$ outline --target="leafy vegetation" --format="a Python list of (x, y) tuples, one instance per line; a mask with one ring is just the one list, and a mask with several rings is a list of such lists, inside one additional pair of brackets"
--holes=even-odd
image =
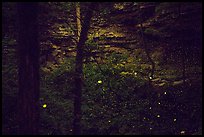
[[(201, 34), (201, 12), (202, 10), (201, 3), (191, 3), (193, 4), (179, 2), (173, 3), (164, 2), (160, 3), (154, 2), (128, 2), (112, 3), (101, 2), (98, 9), (94, 9), (94, 13), (92, 18), (87, 40), (84, 45), (83, 54), (82, 98), (81, 103), (82, 116), (81, 121), (81, 134), (96, 134), (100, 135), (104, 134), (113, 135), (174, 135), (187, 134), (191, 135), (202, 134), (202, 91)], [(73, 134), (75, 84), (77, 75), (75, 71), (76, 66), (77, 30), (75, 2), (49, 2), (47, 3), (40, 3), (39, 18), (38, 22), (40, 27), (39, 32), (41, 52), (40, 57), (40, 129), (39, 133), (45, 135), (65, 135)], [(17, 134), (18, 126), (17, 118), (18, 88), (18, 65), (19, 61), (17, 47), (17, 31), (13, 22), (19, 14), (16, 11), (15, 3), (3, 3), (3, 11), (2, 64), (2, 95), (3, 127), (3, 134)], [(80, 3), (82, 21), (85, 17), (88, 3)]]

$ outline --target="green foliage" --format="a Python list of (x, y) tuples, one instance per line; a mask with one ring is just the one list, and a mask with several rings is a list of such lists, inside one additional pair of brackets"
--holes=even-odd
[[(199, 101), (193, 105), (184, 101), (189, 99), (189, 94), (187, 90), (182, 91), (182, 87), (177, 87), (173, 88), (172, 85), (165, 86), (163, 90), (157, 91), (150, 86), (148, 86), (148, 81), (140, 76), (135, 75), (131, 70), (137, 71), (135, 68), (130, 69), (123, 66), (115, 67), (115, 65), (128, 60), (128, 56), (112, 54), (109, 58), (111, 60), (105, 64), (89, 63), (84, 65), (84, 87), (82, 97), (82, 130), (83, 134), (133, 134), (137, 135), (146, 134), (179, 134), (183, 130), (191, 132), (190, 130), (190, 126), (187, 121), (188, 117), (181, 117), (182, 114), (186, 115), (190, 108), (199, 113), (192, 113), (193, 118), (197, 117), (200, 113), (198, 108), (194, 109), (191, 106), (199, 106)], [(72, 97), (72, 92), (68, 92), (74, 88), (70, 78), (72, 69), (66, 69), (62, 66), (66, 64), (62, 64), (59, 68), (53, 71), (52, 77), (42, 81), (49, 81), (41, 91), (43, 99), (42, 104), (47, 103), (47, 108), (42, 108), (41, 110), (43, 123), (42, 134), (52, 134), (53, 130), (59, 128), (65, 134), (72, 134), (72, 112), (73, 106)], [(164, 75), (169, 76), (175, 73), (172, 69), (167, 75), (166, 71)], [(183, 105), (188, 108), (180, 110)], [(54, 83), (59, 81), (64, 81), (60, 84)], [(194, 100), (200, 96), (193, 96)], [(65, 95), (66, 99), (63, 99), (63, 95)], [(72, 62), (71, 60), (67, 60), (67, 62)], [(195, 91), (193, 86), (191, 90)], [(68, 89), (61, 87), (69, 87)], [(68, 94), (64, 94), (65, 90)], [(66, 95), (69, 95), (68, 99)], [(60, 122), (61, 126), (58, 126)], [(64, 112), (63, 114), (59, 112)], [(174, 113), (170, 112), (174, 111)]]
[[(50, 75), (46, 75), (46, 73), (42, 71), (41, 84), (41, 97), (40, 101), (41, 109), (41, 123), (42, 123), (40, 132), (42, 133), (40, 134), (54, 134), (53, 132), (56, 130), (60, 132), (59, 134), (71, 134), (69, 130), (71, 129), (73, 108), (73, 103), (72, 101), (73, 97), (72, 93), (73, 83), (74, 78), (72, 73), (73, 71), (73, 59), (67, 59), (60, 65), (52, 71)], [(42, 108), (43, 104), (47, 104), (47, 108)]]
[[(88, 122), (90, 124), (84, 124), (85, 132), (85, 133), (90, 134), (90, 131), (86, 129), (88, 127), (93, 130), (98, 134), (104, 134), (104, 132), (110, 134), (125, 134), (131, 131), (124, 131), (132, 129), (131, 125), (128, 123), (133, 120), (139, 120), (138, 113), (144, 109), (142, 108), (148, 105), (148, 100), (138, 100), (135, 89), (140, 86), (144, 85), (143, 80), (138, 77), (136, 77), (130, 73), (130, 75), (121, 75), (120, 72), (124, 72), (125, 67), (113, 67), (118, 63), (127, 59), (127, 56), (122, 56), (113, 54), (109, 58), (110, 63), (103, 64), (99, 66), (96, 64), (89, 64), (85, 65), (84, 69), (85, 79), (85, 86), (84, 97), (85, 101), (82, 103), (85, 104), (83, 121), (84, 123)], [(99, 80), (103, 82), (100, 85), (98, 82)]]
[[(117, 3), (105, 3), (100, 4), (99, 8), (95, 11), (91, 27), (90, 34), (86, 42), (84, 51), (83, 78), (82, 107), (82, 134), (134, 135), (159, 134), (171, 134), (175, 135), (182, 134), (202, 134), (202, 114), (201, 110), (202, 80), (201, 45), (202, 41), (201, 36), (201, 8), (200, 3), (138, 3), (133, 2)], [(55, 134), (72, 134), (74, 86), (75, 72), (75, 56), (76, 40), (75, 3), (70, 3), (62, 2), (56, 3), (49, 2), (47, 3), (40, 3), (39, 20), (39, 24), (41, 48), (42, 53), (41, 58), (45, 57), (41, 64), (40, 73), (40, 134), (46, 135)], [(16, 46), (16, 40), (17, 36), (15, 27), (16, 19), (15, 3), (3, 3), (2, 13), (3, 17), (2, 59), (2, 90), (3, 134), (17, 134), (18, 123), (16, 123), (18, 87), (18, 76)], [(155, 63), (155, 70), (154, 77), (150, 82), (149, 74), (151, 70), (151, 65), (145, 53), (138, 25), (141, 20), (144, 26), (144, 35), (150, 55)], [(183, 82), (183, 77), (182, 58), (185, 55), (186, 86)], [(83, 3), (81, 11), (83, 17), (88, 3)], [(132, 43), (133, 48), (128, 49), (123, 49), (120, 45), (128, 45), (129, 48)], [(179, 17), (178, 10), (179, 4), (181, 4), (181, 16)], [(110, 26), (114, 24), (115, 29), (112, 31)], [(101, 41), (109, 44), (100, 45)], [(124, 35), (124, 37), (119, 37), (118, 33)], [(43, 108), (44, 103), (48, 106)], [(108, 37), (109, 34), (115, 37)], [(183, 40), (179, 39), (182, 35)], [(114, 44), (118, 42), (123, 44)]]

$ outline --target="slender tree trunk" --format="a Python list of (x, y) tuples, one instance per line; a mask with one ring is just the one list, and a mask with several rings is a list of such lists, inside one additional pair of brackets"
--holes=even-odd
[(91, 18), (93, 13), (93, 10), (90, 9), (93, 8), (95, 4), (96, 3), (90, 3), (92, 4), (87, 8), (91, 10), (86, 12), (88, 13), (85, 16), (82, 26), (82, 28), (78, 44), (77, 45), (76, 63), (75, 66), (75, 75), (76, 73), (75, 81), (74, 106), (74, 113), (73, 130), (73, 134), (76, 135), (80, 135), (81, 133), (81, 123), (80, 125), (81, 117), (81, 99), (83, 78), (83, 62), (84, 54), (83, 56), (84, 45), (87, 39), (88, 32), (90, 25)]
[(18, 41), (19, 65), (19, 87), (18, 110), (18, 115), (19, 127), (18, 134), (35, 135), (39, 134), (38, 133), (39, 123), (39, 46), (38, 37), (37, 18), (38, 4), (36, 3), (28, 3), (24, 2), (26, 3), (19, 3), (17, 4), (19, 19), (19, 28), (18, 33), (19, 37)]
[[(185, 54), (186, 51), (183, 43), (184, 39), (183, 38), (183, 34), (182, 36), (180, 32), (179, 44), (181, 44), (178, 46), (182, 47), (180, 49), (181, 53), (182, 67), (182, 75), (183, 83), (184, 87), (186, 84), (185, 79), (186, 81), (186, 52)], [(181, 5), (182, 7), (181, 3), (179, 3), (178, 8), (178, 13), (179, 17), (178, 15), (178, 21), (182, 20), (181, 19), (181, 15), (182, 17), (181, 12)], [(182, 23), (181, 21), (180, 23)]]
[(77, 39), (79, 43), (79, 41), (81, 30), (81, 17), (80, 13), (81, 15), (80, 8), (80, 3), (78, 2), (76, 2), (76, 15), (77, 19), (76, 17), (77, 23), (77, 36), (78, 34)]
[(182, 71), (183, 74), (183, 82), (185, 86), (186, 73), (186, 68), (184, 56), (183, 58), (182, 56), (183, 60), (182, 58), (183, 62), (182, 60), (183, 64), (182, 66), (183, 72)]
[(155, 64), (149, 53), (146, 42), (144, 37), (143, 26), (141, 22), (140, 26), (141, 24), (141, 33), (143, 46), (148, 59), (151, 64), (151, 70), (149, 78), (151, 82), (151, 80), (152, 78), (153, 80), (155, 68)]
[(181, 44), (183, 48), (182, 47), (181, 52), (182, 56), (181, 54), (182, 58), (181, 56), (182, 62), (182, 75), (184, 87), (186, 83), (185, 79), (186, 81), (186, 55), (185, 50), (183, 46), (183, 42), (181, 40), (180, 44)]

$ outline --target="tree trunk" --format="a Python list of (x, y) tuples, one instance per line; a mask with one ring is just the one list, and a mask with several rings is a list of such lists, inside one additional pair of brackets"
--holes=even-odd
[(87, 39), (88, 32), (90, 25), (91, 18), (93, 13), (93, 10), (90, 9), (93, 8), (95, 4), (96, 3), (90, 3), (92, 4), (87, 8), (91, 10), (86, 12), (88, 13), (85, 16), (82, 26), (82, 28), (78, 44), (77, 45), (77, 49), (75, 69), (75, 75), (76, 73), (75, 81), (74, 106), (74, 113), (73, 130), (73, 134), (76, 135), (80, 135), (81, 133), (80, 120), (81, 122), (81, 101), (82, 87), (83, 79), (82, 81), (83, 75), (83, 60), (84, 54), (83, 56), (84, 45)]
[[(186, 52), (183, 42), (184, 42), (183, 35), (180, 34), (179, 39), (179, 43), (180, 45), (178, 46), (182, 47), (180, 49), (181, 53), (182, 67), (182, 74), (183, 84), (185, 88), (186, 83), (185, 79), (186, 81)], [(181, 6), (182, 6), (179, 2), (178, 9), (178, 13), (179, 17), (178, 15), (178, 21), (180, 21), (182, 16), (181, 13)], [(179, 22), (182, 23), (184, 22)]]
[(77, 36), (78, 34), (77, 39), (79, 43), (79, 41), (81, 30), (81, 17), (80, 13), (81, 15), (80, 8), (80, 3), (78, 2), (76, 2), (76, 13), (77, 27)]
[(180, 43), (182, 46), (180, 47), (183, 47), (183, 48), (181, 48), (181, 52), (182, 56), (181, 54), (182, 58), (181, 56), (182, 62), (182, 76), (184, 87), (186, 84), (186, 56), (185, 49), (184, 49), (182, 40)]
[(36, 3), (28, 3), (24, 2), (26, 3), (19, 3), (17, 4), (19, 19), (19, 24), (18, 33), (19, 37), (18, 41), (19, 65), (19, 87), (18, 110), (18, 117), (19, 127), (18, 134), (23, 135), (21, 134), (32, 135), (36, 135), (38, 134), (39, 122), (39, 46), (38, 37), (37, 18), (38, 4)]
[(151, 64), (151, 71), (149, 77), (150, 83), (152, 78), (153, 80), (155, 68), (155, 64), (149, 53), (146, 42), (144, 37), (143, 26), (141, 22), (140, 26), (141, 24), (141, 33), (143, 46), (148, 59)]

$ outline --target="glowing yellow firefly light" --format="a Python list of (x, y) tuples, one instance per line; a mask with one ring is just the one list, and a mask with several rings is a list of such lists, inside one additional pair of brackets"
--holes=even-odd
[(161, 115), (157, 115), (158, 119), (160, 116)]
[(103, 82), (100, 80), (97, 82), (100, 84)]
[(43, 104), (43, 108), (46, 108), (48, 106), (45, 104)]

